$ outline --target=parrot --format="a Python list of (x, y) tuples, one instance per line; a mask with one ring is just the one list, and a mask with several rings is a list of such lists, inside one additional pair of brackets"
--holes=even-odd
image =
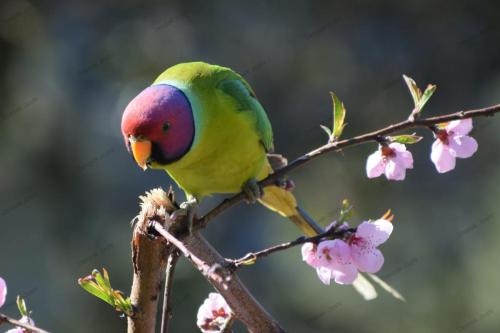
[(249, 202), (258, 202), (294, 222), (306, 236), (315, 236), (324, 230), (301, 209), (291, 191), (277, 184), (261, 188), (257, 183), (274, 172), (272, 159), (279, 155), (273, 154), (273, 131), (266, 112), (248, 83), (241, 75), (229, 68), (202, 62), (188, 62), (175, 65), (167, 69), (155, 79), (151, 86), (147, 87), (129, 102), (122, 115), (121, 130), (128, 151), (141, 169), (164, 169), (185, 193), (187, 200), (180, 205), (179, 212), (187, 215), (191, 224), (197, 206), (203, 198), (216, 194), (227, 194), (244, 192)]

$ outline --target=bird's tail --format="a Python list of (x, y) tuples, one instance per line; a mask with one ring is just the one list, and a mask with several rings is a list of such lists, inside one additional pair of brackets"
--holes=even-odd
[[(324, 230), (313, 219), (309, 217), (305, 211), (298, 206), (294, 195), (289, 191), (278, 186), (273, 185), (265, 187), (263, 195), (259, 200), (259, 202), (269, 209), (272, 210), (289, 219), (299, 227), (306, 236), (313, 236), (323, 232)], [(272, 168), (268, 161), (265, 167), (265, 176), (272, 172)]]

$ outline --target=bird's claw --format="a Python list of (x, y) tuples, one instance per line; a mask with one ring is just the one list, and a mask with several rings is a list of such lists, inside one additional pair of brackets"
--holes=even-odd
[(255, 178), (253, 178), (249, 180), (242, 186), (242, 191), (245, 193), (246, 197), (246, 201), (249, 203), (253, 203), (257, 202), (257, 200), (261, 198), (263, 194), (263, 191), (261, 187)]
[(179, 207), (180, 208), (176, 210), (170, 214), (170, 219), (174, 220), (175, 221), (181, 217), (186, 217), (188, 225), (187, 224), (189, 234), (191, 235), (193, 230), (194, 219), (197, 206), (198, 206), (198, 201), (194, 198), (190, 198), (186, 201), (181, 203)]
[(293, 180), (283, 177), (284, 178), (280, 178), (276, 181), (276, 185), (281, 188), (285, 189), (287, 191), (293, 191), (295, 188), (295, 183)]
[(176, 221), (180, 218), (178, 217), (184, 217), (188, 215), (188, 210), (185, 208), (180, 208), (174, 211), (170, 214), (170, 219), (174, 221)]

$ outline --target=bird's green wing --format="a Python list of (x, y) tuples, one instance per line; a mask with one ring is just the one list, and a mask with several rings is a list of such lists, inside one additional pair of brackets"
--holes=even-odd
[(257, 99), (253, 91), (247, 82), (240, 76), (233, 71), (229, 70), (217, 84), (217, 88), (224, 93), (234, 99), (239, 107), (238, 111), (250, 113), (251, 117), (254, 117), (258, 134), (267, 152), (273, 152), (273, 137), (271, 124), (264, 109)]

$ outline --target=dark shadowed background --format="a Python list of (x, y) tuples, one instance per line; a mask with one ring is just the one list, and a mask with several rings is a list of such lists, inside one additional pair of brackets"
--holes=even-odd
[[(319, 125), (332, 123), (329, 91), (335, 91), (346, 104), (348, 115), (345, 136), (351, 136), (407, 118), (413, 104), (400, 75), (409, 74), (422, 86), (434, 82), (439, 88), (424, 111), (427, 116), (500, 103), (500, 6), (498, 2), (408, 1), (353, 1), (349, 4), (314, 1), (147, 1), (67, 2), (11, 0), (0, 4), (0, 153), (0, 274), (9, 285), (8, 302), (1, 311), (16, 316), (15, 295), (24, 295), (38, 325), (55, 332), (121, 332), (127, 323), (111, 308), (83, 291), (76, 282), (94, 268), (107, 267), (114, 287), (129, 293), (132, 275), (129, 222), (138, 211), (138, 196), (149, 188), (173, 184), (164, 172), (142, 172), (127, 154), (119, 130), (121, 114), (128, 102), (166, 68), (180, 62), (199, 60), (227, 66), (243, 74), (254, 87), (273, 124), (277, 151), (293, 159), (327, 140)], [(357, 207), (353, 223), (380, 216), (390, 207), (396, 215), (394, 236), (382, 248), (387, 261), (379, 275), (400, 290), (408, 300), (404, 304), (383, 293), (375, 301), (365, 302), (351, 287), (322, 285), (311, 268), (301, 262), (299, 247), (264, 260), (241, 271), (241, 276), (262, 303), (291, 332), (495, 332), (500, 324), (499, 282), (500, 176), (499, 168), (500, 118), (476, 119), (473, 135), (479, 142), (479, 150), (472, 159), (458, 161), (456, 171), (439, 176), (429, 158), (432, 136), (424, 131), (425, 139), (412, 148), (416, 165), (404, 182), (389, 182), (384, 179), (367, 180), (364, 171), (365, 158), (377, 145), (370, 144), (323, 157), (292, 174), (300, 204), (325, 225), (336, 217), (341, 200), (347, 198)], [(232, 257), (298, 236), (296, 228), (260, 206), (241, 205), (220, 217), (204, 233), (225, 256)], [(211, 289), (198, 272), (182, 260), (174, 283), (174, 332), (195, 332), (196, 310)], [(220, 197), (204, 202), (204, 210), (219, 201)]]

